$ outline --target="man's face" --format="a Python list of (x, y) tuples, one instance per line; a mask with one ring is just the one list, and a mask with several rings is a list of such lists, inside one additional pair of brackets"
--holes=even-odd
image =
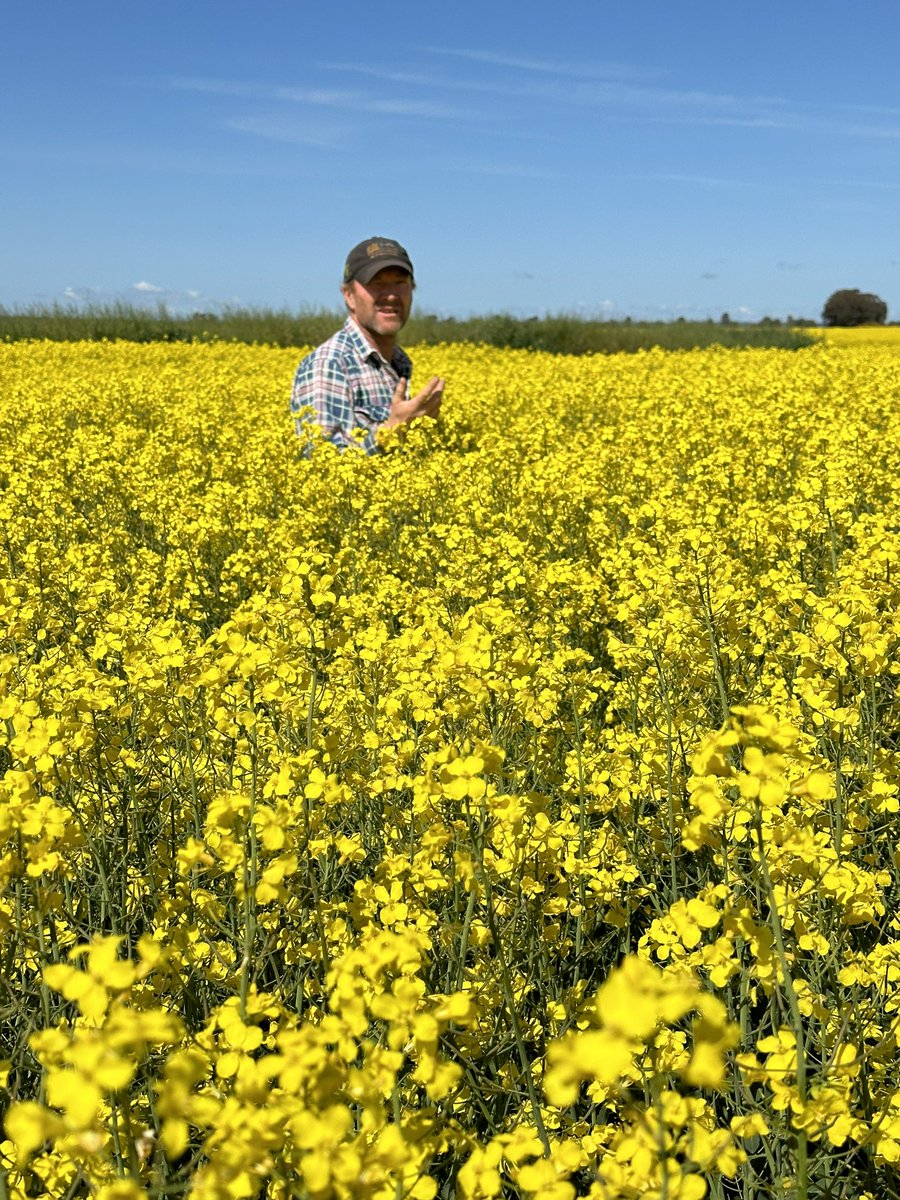
[(366, 285), (355, 279), (341, 289), (348, 309), (362, 329), (376, 336), (394, 337), (403, 327), (409, 316), (412, 300), (413, 286), (411, 276), (401, 268), (387, 267), (380, 270)]

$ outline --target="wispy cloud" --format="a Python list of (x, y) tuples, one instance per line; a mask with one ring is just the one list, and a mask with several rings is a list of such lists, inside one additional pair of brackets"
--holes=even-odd
[[(330, 62), (319, 64), (320, 69), (359, 76), (403, 87), (427, 89), (432, 92), (439, 91), (461, 92), (474, 97), (482, 95), (520, 100), (530, 100), (570, 104), (572, 100), (572, 86), (559, 81), (540, 79), (529, 79), (519, 82), (490, 78), (456, 77), (441, 71), (401, 71), (376, 68), (364, 63)], [(478, 117), (486, 116), (482, 111)]]
[(478, 114), (464, 112), (453, 106), (431, 100), (406, 97), (385, 97), (354, 89), (307, 88), (286, 85), (270, 86), (204, 78), (180, 77), (170, 80), (171, 87), (177, 90), (261, 100), (269, 102), (279, 101), (291, 104), (319, 108), (330, 108), (361, 113), (445, 120), (457, 120)]
[(681, 115), (657, 114), (649, 119), (657, 123), (664, 123), (686, 125), (716, 126), (755, 129), (786, 130), (800, 130), (804, 123), (794, 116), (786, 115), (771, 116), (753, 115), (705, 115), (701, 114)]
[[(693, 89), (685, 90), (638, 85), (607, 77), (602, 68), (572, 72), (567, 66), (472, 51), (433, 50), (434, 54), (467, 58), (490, 67), (498, 62), (512, 67), (527, 64), (528, 72), (538, 78), (461, 78), (429, 71), (400, 71), (375, 68), (363, 63), (333, 62), (319, 64), (320, 69), (359, 76), (412, 89), (447, 90), (549, 101), (569, 106), (597, 106), (606, 108), (647, 109), (671, 119), (673, 109), (697, 111), (707, 120), (735, 123), (775, 124), (784, 121), (784, 114), (774, 111), (785, 102), (773, 97), (742, 97)], [(176, 90), (341, 109), (355, 112), (452, 120), (483, 119), (484, 113), (460, 108), (419, 95), (389, 96), (358, 89), (297, 87), (289, 85), (267, 85), (203, 77), (174, 77), (169, 84)]]
[[(644, 107), (660, 110), (673, 107), (708, 109), (739, 108), (750, 103), (775, 107), (785, 103), (776, 97), (745, 98), (724, 94), (636, 85), (605, 77), (602, 71), (575, 73), (560, 65), (540, 64), (541, 77), (533, 78), (491, 76), (486, 78), (457, 77), (434, 71), (401, 71), (376, 68), (364, 63), (342, 62), (319, 63), (320, 69), (358, 75), (403, 86), (452, 90), (556, 102), (569, 106)], [(477, 56), (470, 54), (477, 62), (492, 63), (496, 58), (510, 63), (518, 61), (490, 55)], [(750, 113), (745, 119), (763, 121), (766, 117)], [(448, 54), (464, 52), (433, 51)], [(775, 116), (770, 114), (767, 119), (775, 121)]]
[[(541, 105), (541, 117), (592, 108), (607, 122), (732, 128), (750, 131), (889, 140), (900, 140), (900, 109), (860, 105), (823, 105), (775, 95), (745, 94), (663, 85), (657, 72), (622, 63), (575, 63), (478, 48), (429, 46), (419, 52), (420, 63), (415, 70), (374, 67), (365, 62), (325, 61), (315, 64), (315, 69), (355, 84), (367, 79), (367, 86), (306, 86), (182, 75), (168, 80), (171, 88), (250, 102), (244, 110), (221, 117), (226, 128), (250, 135), (321, 148), (340, 148), (359, 138), (363, 128), (359, 120), (350, 125), (308, 117), (315, 112), (347, 113), (376, 122), (397, 121), (449, 122), (490, 133), (546, 135), (546, 125), (527, 121), (528, 105)], [(479, 96), (506, 98), (515, 106), (480, 102)], [(468, 97), (468, 105), (452, 102), (459, 93)], [(266, 106), (267, 112), (252, 111), (252, 107)]]
[[(517, 103), (517, 117), (524, 111), (523, 103), (542, 104), (544, 114), (554, 108), (560, 113), (577, 109), (596, 109), (605, 120), (627, 123), (714, 126), (761, 130), (800, 130), (809, 126), (809, 118), (781, 96), (747, 95), (660, 86), (648, 72), (618, 64), (580, 66), (548, 60), (528, 59), (484, 51), (428, 48), (436, 64), (463, 60), (481, 70), (452, 73), (447, 68), (407, 70), (386, 69), (361, 62), (331, 61), (318, 64), (319, 69), (409, 89), (413, 95), (439, 95), (442, 91), (507, 98)], [(482, 120), (496, 123), (503, 113), (495, 106), (478, 114)]]
[[(278, 159), (264, 159), (254, 154), (236, 155), (232, 148), (193, 150), (168, 143), (162, 148), (132, 140), (126, 145), (112, 141), (103, 142), (92, 137), (88, 140), (61, 139), (42, 145), (34, 142), (0, 145), (0, 154), (6, 162), (15, 161), (52, 165), (60, 170), (112, 169), (118, 172), (134, 172), (143, 176), (169, 174), (181, 176), (229, 179), (238, 178), (273, 180), (315, 179), (321, 176), (322, 171), (309, 161), (285, 156)], [(322, 144), (329, 144), (320, 129), (318, 133)], [(345, 128), (351, 133), (354, 127), (348, 120)]]
[(900, 107), (894, 106), (885, 106), (862, 104), (849, 104), (842, 107), (849, 112), (859, 112), (882, 115), (900, 119)]
[(359, 76), (414, 89), (458, 91), (550, 103), (565, 107), (593, 107), (603, 110), (604, 119), (647, 123), (733, 127), (760, 131), (812, 133), (828, 136), (893, 140), (900, 138), (900, 108), (869, 105), (828, 105), (780, 95), (742, 94), (665, 86), (657, 73), (632, 64), (610, 63), (581, 64), (544, 58), (523, 57), (483, 49), (428, 46), (423, 50), (437, 63), (465, 62), (483, 70), (461, 74), (439, 69), (397, 70), (380, 68), (361, 62), (333, 61), (318, 63), (319, 69)]
[(819, 181), (821, 186), (830, 187), (851, 187), (870, 188), (880, 190), (887, 190), (891, 191), (900, 190), (900, 180), (894, 182), (881, 180), (843, 179), (839, 180), (830, 179)]
[(632, 178), (653, 182), (680, 183), (720, 188), (725, 187), (748, 188), (760, 186), (769, 186), (768, 181), (761, 184), (752, 181), (684, 173), (659, 172), (634, 176)]
[(499, 177), (530, 179), (559, 179), (563, 177), (560, 173), (544, 168), (520, 164), (443, 158), (432, 165), (435, 170), (457, 174), (470, 174)]
[[(628, 176), (634, 179), (647, 182), (673, 183), (724, 189), (762, 189), (766, 191), (796, 193), (796, 182), (788, 179), (742, 179), (731, 177), (720, 177), (697, 174), (672, 172), (654, 172)], [(829, 194), (829, 190), (852, 188), (900, 191), (900, 181), (895, 182), (853, 179), (821, 179), (809, 178), (807, 182), (811, 190), (822, 196)]]
[(426, 51), (431, 54), (466, 60), (477, 63), (539, 74), (550, 74), (570, 78), (627, 78), (655, 78), (660, 72), (631, 64), (608, 62), (585, 64), (511, 55), (505, 53), (474, 49), (427, 46)]
[(126, 287), (72, 285), (65, 287), (60, 297), (65, 301), (76, 306), (104, 306), (123, 302), (137, 307), (165, 305), (170, 311), (179, 312), (214, 311), (222, 307), (224, 303), (215, 301), (206, 296), (198, 289), (176, 289), (141, 281)]
[(181, 76), (169, 78), (168, 85), (173, 90), (220, 95), (247, 97), (259, 97), (265, 95), (272, 90), (261, 85), (239, 81), (218, 79), (208, 77)]
[(228, 118), (223, 123), (225, 127), (234, 131), (284, 143), (329, 149), (336, 149), (348, 144), (354, 133), (354, 126), (348, 122), (323, 121), (314, 116), (293, 113), (277, 112)]
[(407, 98), (382, 98), (362, 92), (320, 89), (306, 89), (282, 86), (274, 91), (277, 98), (300, 104), (335, 108), (358, 112), (449, 120), (456, 120), (469, 115), (454, 107), (432, 101)]
[(878, 139), (895, 140), (900, 139), (900, 126), (896, 125), (890, 126), (881, 126), (869, 124), (863, 125), (857, 123), (843, 122), (838, 122), (831, 127), (835, 132), (839, 132), (845, 136), (869, 139)]

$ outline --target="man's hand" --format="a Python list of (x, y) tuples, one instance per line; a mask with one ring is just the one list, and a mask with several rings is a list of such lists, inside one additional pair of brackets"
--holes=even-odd
[(444, 378), (432, 377), (421, 391), (411, 398), (407, 394), (408, 381), (404, 378), (400, 380), (393, 394), (389, 415), (382, 428), (388, 430), (401, 425), (408, 425), (413, 421), (423, 416), (435, 417), (440, 409), (445, 383)]

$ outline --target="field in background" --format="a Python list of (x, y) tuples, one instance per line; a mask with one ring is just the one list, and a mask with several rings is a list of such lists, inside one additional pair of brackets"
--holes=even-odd
[(805, 330), (810, 334), (821, 339), (834, 346), (858, 348), (858, 349), (869, 348), (876, 350), (900, 350), (900, 326), (894, 325), (886, 326), (867, 325), (855, 327), (835, 327)]
[[(657, 323), (589, 320), (567, 315), (525, 319), (499, 314), (460, 319), (414, 314), (404, 332), (404, 344), (468, 343), (569, 354), (628, 352), (659, 346), (670, 349), (687, 349), (713, 345), (794, 348), (811, 344), (806, 332), (770, 322), (754, 325), (678, 321)], [(339, 327), (345, 318), (342, 313), (321, 311), (297, 313), (267, 310), (235, 310), (186, 316), (116, 304), (78, 309), (61, 306), (31, 309), (17, 314), (0, 309), (0, 340), (42, 339), (65, 340), (127, 339), (140, 342), (233, 340), (283, 347), (319, 344)]]
[(571, 358), (460, 345), (416, 350), (416, 377), (447, 376), (445, 410), (376, 460), (322, 446), (304, 459), (286, 408), (298, 351), (236, 344), (42, 343), (0, 344), (0, 938), (2, 970), (0, 1196), (126, 1200), (187, 1194), (203, 1198), (654, 1200), (883, 1200), (900, 1195), (900, 861), (900, 572), (900, 360), (890, 347), (702, 351)]

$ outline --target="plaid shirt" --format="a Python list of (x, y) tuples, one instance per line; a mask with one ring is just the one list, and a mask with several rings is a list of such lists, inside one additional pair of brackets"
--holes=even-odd
[[(413, 364), (403, 350), (396, 346), (390, 364), (365, 337), (356, 322), (349, 316), (342, 328), (300, 362), (295, 376), (290, 403), (298, 435), (305, 432), (304, 426), (312, 422), (319, 426), (325, 436), (341, 449), (358, 444), (368, 455), (380, 452), (374, 432), (388, 417), (394, 391), (400, 379), (410, 379)], [(364, 431), (362, 439), (353, 436), (356, 429)]]

